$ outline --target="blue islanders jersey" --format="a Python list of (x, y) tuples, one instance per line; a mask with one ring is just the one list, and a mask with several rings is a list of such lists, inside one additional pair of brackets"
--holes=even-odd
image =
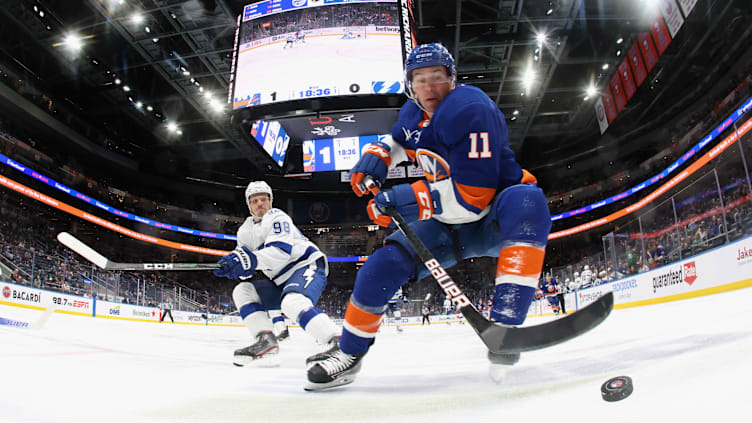
[[(451, 224), (477, 221), (488, 213), (489, 206), (498, 192), (512, 185), (519, 184), (523, 176), (523, 172), (510, 147), (505, 118), (494, 102), (481, 89), (466, 85), (457, 85), (438, 106), (431, 119), (411, 100), (401, 108), (398, 121), (392, 131), (392, 139), (404, 150), (404, 154), (415, 161), (422, 170), (432, 190), (440, 192), (441, 212), (434, 215), (437, 220)], [(397, 148), (392, 147), (392, 163), (397, 163), (400, 156)]]
[(555, 278), (552, 277), (548, 283), (544, 278), (540, 283), (540, 288), (543, 294), (543, 295), (547, 296), (556, 295), (559, 289), (559, 285)]

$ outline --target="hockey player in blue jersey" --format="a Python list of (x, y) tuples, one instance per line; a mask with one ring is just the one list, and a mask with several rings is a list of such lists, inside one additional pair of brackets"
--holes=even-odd
[(547, 300), (553, 311), (555, 315), (559, 315), (559, 299), (557, 295), (559, 293), (560, 287), (558, 281), (549, 274), (545, 274), (544, 278), (540, 283), (540, 289), (543, 295)]
[[(402, 108), (391, 135), (368, 146), (351, 172), (351, 185), (357, 196), (365, 195), (364, 177), (371, 177), (379, 184), (384, 183), (389, 168), (408, 160), (416, 161), (426, 178), (412, 184), (398, 185), (377, 194), (368, 206), (369, 217), (382, 226), (389, 225), (392, 219), (380, 211), (386, 208), (394, 208), (402, 215), (445, 269), (467, 258), (484, 256), (497, 257), (497, 268), (490, 317), (500, 324), (514, 326), (523, 323), (537, 287), (543, 263), (545, 248), (551, 224), (547, 202), (534, 177), (517, 163), (509, 144), (504, 116), (493, 101), (482, 91), (472, 86), (457, 85), (454, 61), (450, 53), (439, 43), (416, 46), (405, 63), (405, 79), (409, 100)], [(385, 245), (374, 253), (359, 271), (346, 313), (340, 350), (309, 368), (307, 389), (314, 390), (352, 383), (363, 359), (374, 339), (389, 298), (403, 284), (429, 276), (427, 269), (415, 259), (415, 252), (401, 232), (396, 232), (385, 239)], [(508, 366), (519, 360), (519, 354), (497, 355), (489, 352), (491, 378), (498, 380)]]

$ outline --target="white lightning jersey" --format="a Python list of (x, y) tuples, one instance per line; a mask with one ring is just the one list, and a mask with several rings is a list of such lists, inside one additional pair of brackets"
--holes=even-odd
[(260, 222), (254, 222), (253, 217), (248, 217), (238, 230), (237, 235), (237, 245), (248, 247), (256, 256), (258, 261), (257, 268), (278, 285), (282, 284), (297, 270), (308, 265), (325, 256), (314, 243), (304, 236), (285, 212), (279, 209), (273, 208), (265, 214)]

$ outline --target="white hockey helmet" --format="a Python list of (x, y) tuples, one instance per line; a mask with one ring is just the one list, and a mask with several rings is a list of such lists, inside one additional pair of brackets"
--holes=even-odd
[(245, 191), (245, 199), (247, 203), (251, 196), (257, 194), (261, 193), (265, 193), (269, 195), (270, 202), (273, 202), (273, 195), (271, 187), (264, 181), (254, 181), (249, 183)]
[(589, 270), (589, 265), (584, 265), (583, 271), (584, 270)]
[(270, 203), (273, 203), (273, 193), (271, 187), (264, 181), (254, 181), (249, 183), (245, 191), (245, 196), (246, 204), (251, 212), (249, 203), (250, 197), (257, 194), (264, 193), (268, 194)]

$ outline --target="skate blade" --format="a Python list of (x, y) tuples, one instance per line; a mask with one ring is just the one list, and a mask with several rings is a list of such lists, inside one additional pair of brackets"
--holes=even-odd
[(277, 367), (281, 365), (279, 354), (268, 354), (260, 358), (254, 359), (250, 357), (242, 356), (234, 356), (233, 361), (233, 365), (240, 367), (266, 368)]
[(314, 392), (341, 386), (347, 385), (353, 383), (355, 379), (355, 375), (343, 375), (336, 379), (331, 382), (325, 383), (320, 383), (308, 382), (304, 388), (305, 391)]
[(511, 368), (511, 365), (495, 364), (491, 363), (489, 367), (489, 376), (493, 382), (497, 384), (501, 384), (504, 379)]

